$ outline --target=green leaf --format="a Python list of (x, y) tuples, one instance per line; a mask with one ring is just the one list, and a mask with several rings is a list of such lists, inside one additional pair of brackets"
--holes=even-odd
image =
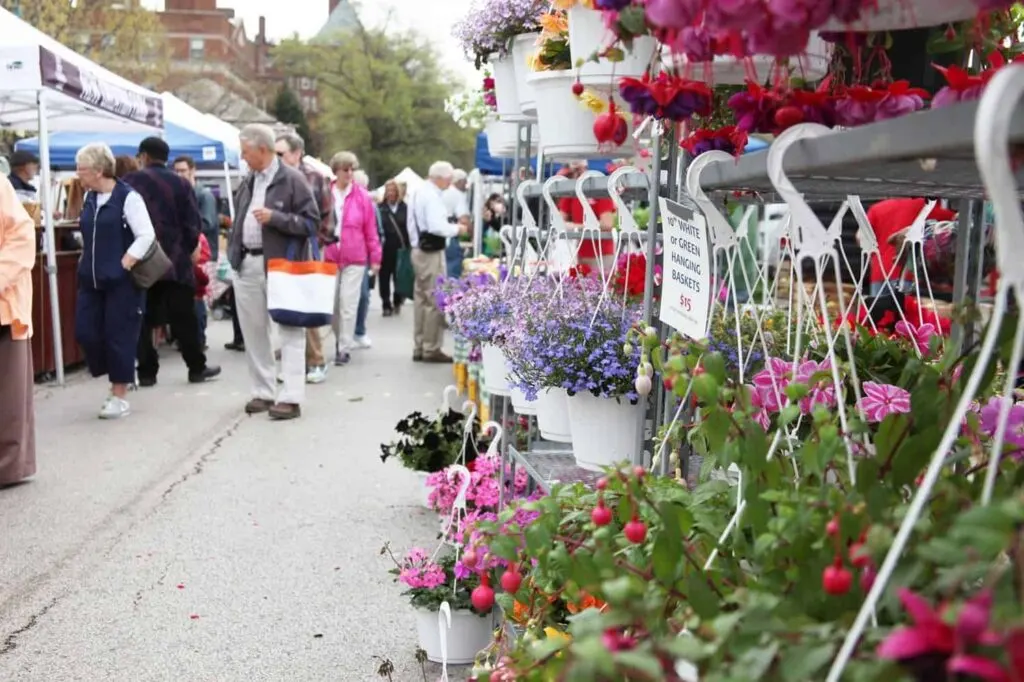
[(784, 682), (805, 682), (809, 680), (823, 679), (824, 667), (831, 662), (835, 648), (834, 644), (830, 643), (823, 644), (809, 644), (792, 648), (785, 653), (780, 666)]
[(653, 654), (645, 652), (641, 650), (633, 650), (617, 653), (614, 657), (616, 662), (620, 668), (625, 668), (633, 672), (642, 673), (646, 679), (655, 680), (664, 680), (664, 673), (660, 661)]
[(713, 377), (718, 384), (725, 384), (728, 378), (725, 360), (722, 354), (718, 352), (713, 352), (705, 355), (702, 362), (705, 372)]
[(692, 574), (688, 577), (686, 593), (690, 605), (702, 619), (711, 619), (717, 615), (719, 606), (719, 599), (707, 584), (711, 578), (705, 574)]
[(779, 642), (773, 640), (766, 646), (760, 646), (748, 649), (739, 657), (738, 664), (744, 671), (744, 679), (749, 680), (758, 680), (762, 678), (772, 665), (779, 649)]
[(720, 388), (720, 382), (713, 376), (709, 373), (705, 373), (694, 378), (692, 385), (694, 393), (700, 401), (706, 404), (713, 404), (717, 402)]
[(661, 582), (669, 585), (674, 583), (678, 569), (682, 549), (680, 537), (663, 530), (658, 535), (654, 543), (652, 554), (653, 571), (656, 578)]
[(783, 408), (780, 414), (780, 425), (788, 425), (800, 416), (800, 409), (799, 405), (790, 404)]
[(618, 19), (619, 25), (629, 33), (634, 36), (643, 35), (647, 33), (645, 11), (643, 6), (631, 5), (619, 12)]

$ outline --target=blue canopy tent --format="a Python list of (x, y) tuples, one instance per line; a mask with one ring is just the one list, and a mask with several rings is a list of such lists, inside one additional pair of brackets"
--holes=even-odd
[[(136, 156), (138, 145), (148, 134), (137, 132), (76, 132), (69, 131), (52, 133), (49, 138), (51, 169), (61, 171), (75, 171), (75, 155), (80, 148), (90, 143), (101, 141), (109, 145), (115, 155)], [(170, 147), (170, 159), (184, 155), (192, 157), (199, 168), (223, 168), (226, 162), (229, 167), (237, 168), (239, 164), (238, 152), (234, 149), (226, 149), (222, 142), (191, 131), (166, 121), (163, 137)], [(14, 149), (39, 153), (39, 138), (28, 138), (17, 142)]]

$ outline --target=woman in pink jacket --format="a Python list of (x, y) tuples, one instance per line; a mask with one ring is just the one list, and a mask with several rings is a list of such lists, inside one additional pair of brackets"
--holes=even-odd
[(354, 346), (354, 332), (358, 306), (367, 267), (375, 274), (379, 271), (382, 255), (377, 223), (375, 205), (368, 192), (353, 181), (353, 174), (358, 168), (358, 158), (350, 152), (340, 152), (331, 159), (331, 166), (336, 178), (332, 188), (337, 218), (336, 222), (339, 240), (327, 248), (325, 259), (338, 265), (338, 294), (335, 309), (333, 327), (336, 343), (335, 365), (344, 365), (350, 360), (350, 352)]

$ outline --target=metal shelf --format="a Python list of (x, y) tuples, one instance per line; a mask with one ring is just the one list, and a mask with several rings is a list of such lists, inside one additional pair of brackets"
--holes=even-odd
[[(632, 173), (625, 176), (621, 182), (624, 191), (622, 195), (624, 199), (647, 199), (650, 186), (648, 176), (642, 173)], [(607, 177), (592, 177), (583, 181), (583, 192), (586, 197), (608, 197), (607, 186)], [(572, 197), (576, 195), (575, 182), (560, 182), (552, 186), (551, 196), (555, 198)], [(526, 198), (538, 198), (542, 196), (542, 185), (535, 185), (527, 188), (524, 192)]]
[(551, 485), (558, 483), (569, 483), (582, 482), (592, 486), (603, 474), (599, 472), (594, 472), (578, 467), (575, 462), (571, 445), (538, 440), (533, 442), (527, 451), (521, 452), (509, 444), (508, 451), (515, 466), (521, 466), (529, 476), (545, 493), (549, 493)]
[[(786, 151), (784, 166), (789, 178), (808, 201), (842, 200), (846, 195), (858, 195), (865, 198), (883, 198), (903, 196), (933, 196), (954, 199), (982, 199), (985, 193), (976, 165), (973, 135), (978, 102), (967, 102), (945, 108), (924, 111), (891, 120), (839, 131), (819, 138), (798, 140)], [(702, 186), (706, 192), (743, 190), (759, 192), (768, 201), (776, 193), (767, 176), (767, 150), (742, 156), (735, 162), (711, 163), (702, 174)], [(1024, 112), (1018, 107), (1011, 130), (1010, 144), (1024, 144)], [(1018, 185), (1024, 180), (1024, 171), (1017, 171)]]

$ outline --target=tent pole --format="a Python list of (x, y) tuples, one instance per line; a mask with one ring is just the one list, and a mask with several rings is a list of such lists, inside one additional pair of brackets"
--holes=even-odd
[(227, 161), (224, 161), (224, 167), (225, 177), (227, 185), (227, 198), (229, 209), (229, 215), (233, 224), (235, 216), (235, 210), (233, 198), (233, 191), (232, 187), (230, 169)]
[(46, 271), (48, 276), (53, 340), (53, 352), (57, 382), (62, 387), (65, 383), (65, 379), (58, 283), (55, 231), (53, 221), (53, 201), (51, 189), (51, 169), (46, 100), (42, 92), (37, 94), (38, 110), (39, 148), (41, 178), (41, 208), (44, 225), (44, 242), (46, 254)]

